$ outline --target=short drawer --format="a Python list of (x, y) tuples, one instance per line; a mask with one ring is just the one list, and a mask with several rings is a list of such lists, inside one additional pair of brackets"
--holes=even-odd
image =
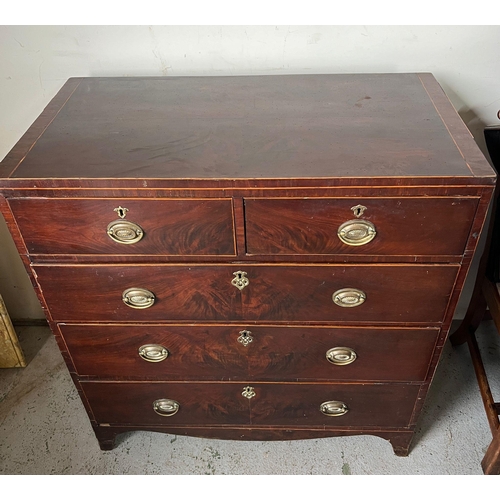
[(408, 427), (420, 386), (399, 384), (290, 384), (241, 382), (193, 383), (157, 382), (84, 382), (81, 385), (98, 423), (178, 426), (203, 425), (299, 426), (308, 427), (380, 427), (399, 428)]
[(294, 265), (245, 265), (239, 266), (213, 265), (165, 265), (37, 265), (33, 266), (53, 319), (60, 322), (128, 321), (220, 321), (315, 322), (400, 323), (404, 322), (437, 323), (443, 320), (459, 265)]
[(425, 379), (439, 330), (434, 328), (423, 329), (395, 328), (288, 327), (240, 325), (126, 325), (63, 325), (59, 327), (79, 375), (93, 377), (116, 377), (124, 379), (189, 380), (232, 380), (299, 381), (316, 380), (333, 381), (421, 381)]
[(253, 255), (336, 254), (387, 255), (436, 255), (459, 256), (463, 253), (478, 203), (478, 198), (460, 197), (422, 197), (418, 198), (362, 198), (358, 199), (332, 198), (282, 199), (245, 199), (246, 242), (247, 253)]
[(145, 200), (123, 199), (68, 199), (17, 198), (8, 200), (29, 252), (33, 254), (119, 254), (128, 255), (149, 254), (172, 255), (235, 255), (232, 203), (230, 199), (155, 199)]

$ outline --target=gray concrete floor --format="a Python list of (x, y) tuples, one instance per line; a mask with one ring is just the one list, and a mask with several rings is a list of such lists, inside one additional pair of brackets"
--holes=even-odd
[[(82, 405), (55, 342), (48, 329), (44, 327), (17, 327), (18, 334), (29, 363), (25, 369), (0, 369), (0, 473), (6, 475), (24, 474), (37, 475), (60, 474), (86, 475), (151, 474), (176, 475), (244, 475), (482, 475), (480, 463), (491, 438), (467, 347), (454, 348), (448, 343), (424, 408), (409, 457), (396, 457), (388, 441), (372, 436), (360, 436), (311, 440), (275, 442), (248, 442), (201, 439), (140, 431), (121, 435), (114, 450), (106, 452), (100, 450)], [(500, 341), (492, 322), (484, 322), (477, 333), (494, 394), (500, 394)]]

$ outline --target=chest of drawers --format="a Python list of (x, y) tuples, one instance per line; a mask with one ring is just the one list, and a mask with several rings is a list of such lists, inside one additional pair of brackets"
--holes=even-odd
[(0, 206), (103, 450), (113, 448), (116, 434), (136, 429), (226, 439), (294, 439), (370, 434), (389, 440), (397, 454), (406, 455), (483, 227), (496, 179), (494, 173), (434, 78), (429, 74), (392, 74), (169, 78), (70, 78), (0, 165)]

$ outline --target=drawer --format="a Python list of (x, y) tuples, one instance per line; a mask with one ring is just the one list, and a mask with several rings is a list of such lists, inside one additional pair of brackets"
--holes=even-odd
[(94, 377), (114, 377), (132, 379), (180, 380), (231, 380), (296, 381), (318, 380), (355, 381), (424, 381), (439, 329), (304, 327), (289, 327), (234, 325), (203, 326), (187, 325), (63, 325), (59, 327), (79, 375)]
[[(405, 427), (409, 424), (420, 386), (399, 384), (320, 384), (234, 383), (220, 382), (216, 383), (82, 382), (81, 385), (98, 423), (156, 425), (242, 425), (325, 427)], [(324, 411), (329, 412), (344, 411), (344, 414), (333, 416), (320, 410), (325, 403), (330, 403)], [(157, 402), (157, 412), (153, 406)], [(162, 416), (158, 411), (167, 413)]]
[[(165, 265), (37, 265), (33, 266), (53, 319), (60, 322), (119, 321), (210, 321), (325, 322), (387, 323), (398, 322), (437, 323), (443, 319), (459, 265), (298, 265), (246, 265), (242, 266), (212, 265)], [(124, 304), (124, 295), (137, 306), (150, 306), (145, 308), (135, 308)], [(234, 285), (245, 286), (240, 290)]]
[(409, 425), (420, 387), (416, 385), (364, 384), (266, 384), (258, 383), (253, 385), (255, 397), (251, 399), (252, 425), (360, 427), (405, 427)]
[[(82, 382), (81, 386), (88, 400), (97, 422), (115, 424), (169, 425), (224, 424), (249, 424), (249, 404), (247, 399), (241, 395), (243, 385), (227, 384), (188, 383), (116, 382)], [(164, 400), (173, 401), (179, 404), (176, 414), (169, 414), (175, 411), (175, 407), (167, 406), (168, 402)], [(162, 406), (157, 406), (157, 410), (165, 413), (159, 414), (154, 408), (154, 402), (163, 400)]]
[[(245, 213), (247, 244), (247, 253), (255, 255), (332, 254), (389, 255), (438, 255), (459, 256), (463, 253), (478, 203), (478, 198), (465, 197), (439, 198), (365, 198), (347, 199), (343, 198), (273, 199), (245, 199)], [(344, 241), (337, 234), (341, 227)]]
[(152, 199), (146, 200), (124, 199), (70, 199), (17, 198), (8, 200), (29, 252), (33, 254), (121, 254), (128, 255), (151, 254), (174, 255), (235, 255), (235, 243), (233, 223), (232, 203), (230, 199)]

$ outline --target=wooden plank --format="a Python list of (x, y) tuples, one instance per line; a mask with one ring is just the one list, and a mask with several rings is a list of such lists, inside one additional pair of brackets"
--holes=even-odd
[(27, 365), (15, 331), (9, 316), (4, 301), (0, 295), (0, 368), (9, 368), (24, 367)]

